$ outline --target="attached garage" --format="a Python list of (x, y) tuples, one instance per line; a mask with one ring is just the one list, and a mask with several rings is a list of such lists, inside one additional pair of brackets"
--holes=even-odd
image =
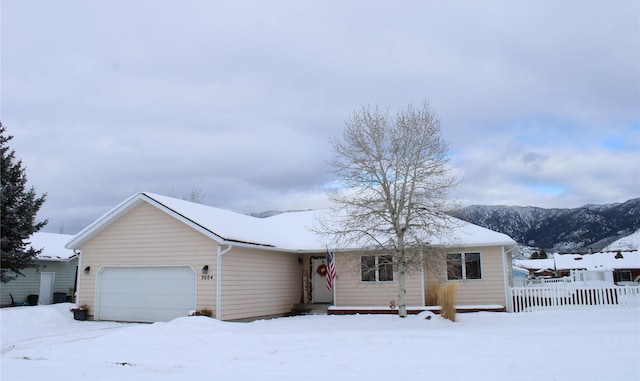
[(137, 322), (150, 322), (167, 321), (180, 317), (187, 316), (189, 312), (196, 309), (196, 272), (189, 266), (137, 266), (135, 267), (103, 267), (97, 274), (96, 306), (95, 319), (102, 320)]

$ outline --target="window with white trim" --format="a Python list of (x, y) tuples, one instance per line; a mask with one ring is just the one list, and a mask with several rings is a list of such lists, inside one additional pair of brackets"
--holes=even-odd
[(361, 281), (366, 282), (389, 282), (394, 280), (393, 275), (393, 264), (391, 255), (368, 255), (360, 257), (361, 271)]
[(478, 252), (471, 252), (469, 253), (451, 253), (447, 254), (447, 280), (482, 279), (481, 266), (481, 254)]

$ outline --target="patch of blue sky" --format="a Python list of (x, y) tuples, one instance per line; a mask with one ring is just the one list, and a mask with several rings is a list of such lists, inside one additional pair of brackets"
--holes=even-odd
[(627, 144), (623, 138), (621, 137), (608, 137), (610, 138), (603, 139), (601, 143), (603, 147), (613, 151), (619, 151), (624, 150)]
[(636, 151), (640, 150), (640, 122), (635, 122), (630, 124), (627, 128), (621, 131), (617, 131), (606, 137), (600, 140), (600, 145), (612, 151)]
[(527, 186), (527, 187), (540, 194), (555, 196), (559, 196), (565, 193), (565, 188), (559, 185), (553, 184), (531, 184)]
[(536, 118), (532, 119), (525, 119), (513, 122), (508, 127), (509, 133), (519, 141), (528, 144), (541, 144), (545, 145), (551, 143), (556, 143), (561, 142), (572, 143), (576, 142), (576, 139), (581, 139), (581, 131), (573, 122), (569, 121), (553, 119)]

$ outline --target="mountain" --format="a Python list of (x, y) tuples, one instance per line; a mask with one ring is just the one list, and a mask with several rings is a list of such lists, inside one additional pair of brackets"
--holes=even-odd
[(534, 246), (558, 252), (584, 250), (588, 249), (599, 250), (616, 240), (640, 229), (640, 197), (621, 203), (598, 205), (587, 205), (572, 209), (549, 209), (534, 207), (504, 206), (492, 206), (474, 205), (463, 208), (456, 212), (450, 213), (455, 217), (508, 235), (522, 245)]
[[(572, 209), (548, 209), (536, 207), (472, 205), (449, 214), (461, 219), (508, 235), (518, 242), (522, 246), (533, 246), (554, 252), (586, 251), (590, 248), (594, 250), (600, 250), (620, 238), (630, 235), (640, 229), (640, 197), (621, 203), (598, 205), (587, 205)], [(284, 211), (268, 211), (248, 214), (256, 217), (263, 218), (282, 213)]]

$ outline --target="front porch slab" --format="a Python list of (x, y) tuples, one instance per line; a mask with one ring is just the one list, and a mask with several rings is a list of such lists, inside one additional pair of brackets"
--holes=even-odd
[[(330, 306), (327, 311), (328, 315), (368, 314), (398, 314), (398, 310), (387, 307), (375, 306)], [(506, 310), (504, 306), (500, 305), (469, 305), (465, 306), (456, 306), (456, 313), (479, 312), (505, 312)], [(439, 315), (441, 311), (441, 306), (407, 306), (407, 314), (418, 314), (424, 311), (430, 311)]]

